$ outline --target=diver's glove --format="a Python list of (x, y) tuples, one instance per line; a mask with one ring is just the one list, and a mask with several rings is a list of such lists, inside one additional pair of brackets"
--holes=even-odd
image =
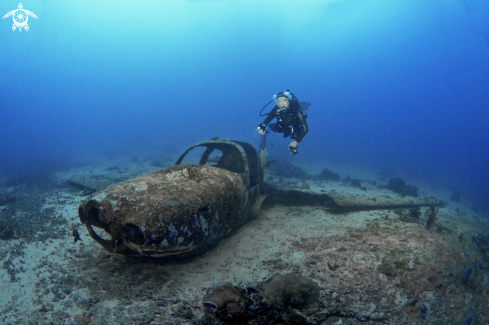
[(298, 152), (298, 145), (297, 141), (292, 141), (289, 146), (289, 153), (294, 156), (296, 156)]
[(264, 135), (266, 132), (266, 125), (264, 123), (260, 123), (257, 127), (258, 131), (261, 135)]

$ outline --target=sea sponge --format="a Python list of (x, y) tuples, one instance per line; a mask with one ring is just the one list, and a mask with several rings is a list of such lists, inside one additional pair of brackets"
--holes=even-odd
[(308, 307), (318, 302), (320, 289), (317, 283), (305, 276), (289, 274), (279, 275), (281, 274), (275, 274), (264, 283), (263, 286), (264, 295), (271, 304), (277, 307), (286, 308), (288, 305), (300, 310)]
[(235, 287), (230, 283), (226, 283), (216, 287), (208, 289), (206, 294), (203, 299), (203, 303), (206, 308), (205, 310), (206, 314), (210, 315), (217, 312), (221, 318), (226, 318), (231, 319), (234, 317), (238, 317), (243, 314), (245, 307), (241, 295), (241, 290)]

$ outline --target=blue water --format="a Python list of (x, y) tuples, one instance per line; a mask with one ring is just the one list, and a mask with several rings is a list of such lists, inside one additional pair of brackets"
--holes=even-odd
[[(245, 141), (258, 145), (257, 125), (264, 118), (257, 116), (260, 110), (277, 92), (288, 88), (302, 100), (311, 101), (308, 120), (310, 131), (302, 143), (298, 157), (289, 156), (285, 150), (288, 142), (276, 136), (268, 139), (276, 147), (275, 154), (302, 166), (319, 161), (331, 169), (344, 164), (391, 170), (397, 175), (406, 175), (454, 190), (458, 189), (480, 211), (488, 215), (489, 175), (488, 165), (489, 112), (489, 2), (482, 0), (446, 0), (240, 1), (52, 1), (29, 0), (22, 3), (26, 9), (35, 13), (39, 18), (28, 17), (29, 31), (12, 31), (12, 16), (0, 21), (0, 174), (7, 176), (22, 173), (45, 173), (69, 166), (72, 162), (117, 152), (125, 154), (142, 150), (181, 151), (188, 146), (215, 136)], [(18, 8), (18, 1), (6, 0), (0, 2), (1, 15)]]

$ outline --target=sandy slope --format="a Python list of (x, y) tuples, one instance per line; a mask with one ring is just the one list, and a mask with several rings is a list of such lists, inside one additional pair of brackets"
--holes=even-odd
[[(311, 277), (321, 288), (319, 303), (309, 310), (300, 312), (310, 317), (308, 322), (322, 324), (356, 324), (362, 322), (393, 324), (422, 324), (430, 320), (440, 324), (461, 324), (467, 316), (474, 315), (478, 325), (489, 321), (489, 302), (485, 296), (488, 289), (486, 255), (471, 237), (487, 230), (488, 222), (461, 205), (451, 204), (439, 211), (437, 227), (429, 231), (425, 229), (426, 213), (418, 223), (400, 222), (399, 215), (407, 211), (373, 211), (336, 215), (318, 208), (306, 207), (264, 206), (259, 216), (224, 240), (214, 249), (204, 255), (185, 262), (168, 264), (145, 262), (108, 254), (90, 238), (78, 220), (77, 207), (85, 198), (82, 191), (68, 188), (60, 188), (46, 194), (41, 207), (65, 218), (66, 224), (51, 226), (61, 235), (50, 239), (26, 242), (21, 237), (0, 242), (0, 256), (3, 268), (0, 272), (0, 319), (7, 324), (75, 324), (182, 324), (205, 323), (202, 302), (207, 288), (226, 282), (242, 286), (255, 285), (276, 273), (293, 273)], [(104, 166), (89, 166), (58, 175), (59, 183), (72, 174), (108, 174), (105, 168), (115, 163)], [(361, 190), (336, 182), (308, 182), (312, 187), (317, 186), (326, 191), (334, 190), (355, 193)], [(119, 162), (128, 168), (116, 176), (121, 178), (147, 171), (138, 164)], [(72, 222), (78, 226), (83, 242), (74, 244), (69, 229)], [(436, 192), (417, 183), (423, 195), (445, 196), (447, 191)], [(299, 188), (303, 183), (301, 179), (287, 179), (287, 187)], [(474, 264), (478, 264), (468, 281), (464, 282), (464, 271)], [(378, 195), (376, 186), (368, 185), (367, 195)], [(190, 307), (192, 315), (181, 313), (183, 306)]]

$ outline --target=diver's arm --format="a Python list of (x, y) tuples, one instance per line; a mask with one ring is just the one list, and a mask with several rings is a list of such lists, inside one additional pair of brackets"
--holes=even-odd
[(308, 125), (301, 112), (299, 112), (297, 113), (300, 123), (301, 121), (302, 127), (299, 131), (300, 131), (295, 138), (295, 139), (298, 143), (301, 142), (304, 137), (308, 132), (309, 130)]
[(278, 108), (278, 106), (275, 106), (270, 112), (263, 122), (260, 124), (267, 126), (275, 116)]
[(262, 135), (264, 135), (267, 131), (266, 132), (266, 127), (271, 120), (275, 117), (277, 109), (278, 109), (276, 105), (268, 115), (264, 121), (257, 126), (258, 132)]

